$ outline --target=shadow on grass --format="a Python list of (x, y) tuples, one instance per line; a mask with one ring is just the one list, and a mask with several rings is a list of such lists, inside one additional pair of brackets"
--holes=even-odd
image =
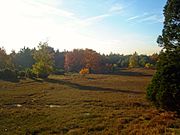
[(20, 82), (20, 79), (16, 78), (8, 78), (4, 79), (6, 78), (2, 79), (2, 77), (0, 80), (9, 82), (16, 83)]
[(130, 71), (126, 71), (125, 70), (121, 71), (112, 73), (108, 73), (106, 74), (115, 75), (128, 76), (134, 76), (135, 77), (140, 76), (147, 77), (145, 76), (149, 77), (150, 75), (150, 77), (154, 75), (152, 74), (147, 74), (139, 72)]
[(30, 78), (36, 82), (43, 83), (43, 80), (39, 78)]
[(109, 73), (106, 74), (115, 75), (128, 76), (132, 76), (136, 77), (140, 76), (144, 77), (148, 76), (146, 77), (152, 77), (154, 75), (155, 71), (155, 69), (152, 69), (148, 70), (150, 69), (138, 68), (118, 68), (120, 69), (113, 71), (115, 72)]
[(117, 89), (107, 88), (92, 86), (87, 86), (75, 83), (73, 83), (69, 81), (60, 80), (52, 79), (48, 78), (48, 79), (43, 80), (50, 83), (54, 83), (58, 84), (56, 83), (60, 84), (67, 85), (73, 88), (81, 90), (86, 90), (97, 91), (108, 92), (112, 92), (116, 93), (118, 92), (132, 94), (143, 94), (146, 92), (131, 90), (123, 90)]

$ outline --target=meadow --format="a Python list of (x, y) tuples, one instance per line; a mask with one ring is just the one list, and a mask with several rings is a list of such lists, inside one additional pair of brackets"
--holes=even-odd
[(0, 135), (31, 135), (42, 134), (46, 135), (49, 134), (56, 135), (60, 134), (75, 135), (79, 135), (83, 134), (90, 135), (94, 134), (97, 135), (116, 135), (120, 134), (125, 135), (130, 134), (134, 135), (153, 134), (180, 134), (180, 117), (175, 113), (156, 109), (146, 98), (146, 87), (150, 82), (155, 70), (147, 69), (124, 69), (116, 74), (106, 74), (108, 75), (96, 74), (82, 75), (76, 74), (56, 75), (52, 75), (47, 79), (42, 80), (40, 79), (35, 80), (27, 79), (21, 80), (17, 82), (0, 81)]

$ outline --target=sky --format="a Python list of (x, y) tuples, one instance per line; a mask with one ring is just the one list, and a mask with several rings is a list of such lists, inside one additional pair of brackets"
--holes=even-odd
[(159, 52), (161, 48), (157, 45), (156, 41), (157, 37), (161, 34), (163, 26), (163, 8), (167, 0), (0, 0), (0, 47), (4, 47), (9, 53), (12, 50), (18, 51), (25, 46), (31, 48), (36, 47), (40, 41), (44, 42), (48, 41), (49, 45), (61, 51), (66, 50), (72, 50), (76, 48), (81, 49), (89, 48), (101, 53), (110, 54), (108, 53), (131, 54), (137, 52), (140, 54), (151, 54)]

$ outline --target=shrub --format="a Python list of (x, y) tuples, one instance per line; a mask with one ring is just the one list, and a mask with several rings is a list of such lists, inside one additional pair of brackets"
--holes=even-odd
[(28, 69), (25, 70), (26, 76), (26, 77), (31, 78), (31, 79), (36, 78), (36, 74), (34, 74), (32, 70), (28, 68)]
[(89, 74), (89, 69), (88, 68), (85, 68), (81, 69), (79, 73), (83, 75), (88, 74)]
[(34, 63), (32, 71), (35, 75), (36, 74), (37, 77), (42, 78), (47, 78), (49, 75), (53, 70), (52, 66), (46, 65), (48, 64), (41, 62), (39, 62), (35, 64)]
[(13, 70), (9, 69), (2, 69), (4, 70), (0, 70), (0, 79), (7, 80), (13, 80), (17, 79), (17, 72)]
[(24, 71), (19, 71), (18, 73), (18, 77), (22, 79), (22, 78), (26, 78), (26, 72)]
[(153, 64), (147, 63), (145, 64), (145, 68), (149, 68), (147, 69), (152, 68), (154, 67)]

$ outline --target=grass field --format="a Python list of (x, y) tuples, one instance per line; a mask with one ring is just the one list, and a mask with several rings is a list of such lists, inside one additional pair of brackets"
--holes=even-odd
[(176, 114), (172, 112), (165, 112), (162, 110), (158, 110), (149, 103), (146, 99), (146, 92), (145, 90), (152, 77), (152, 76), (155, 71), (142, 69), (127, 69), (122, 71), (117, 75), (90, 75), (82, 76), (77, 74), (73, 74), (57, 76), (51, 76), (45, 80), (29, 80), (31, 79), (22, 80), (17, 83), (2, 81), (0, 81), (0, 134), (3, 135), (21, 135), (42, 134), (46, 135), (51, 134), (66, 134), (70, 135), (89, 134), (116, 135), (120, 134), (124, 135), (131, 134), (139, 134), (137, 135), (146, 134), (180, 134), (180, 120)]

